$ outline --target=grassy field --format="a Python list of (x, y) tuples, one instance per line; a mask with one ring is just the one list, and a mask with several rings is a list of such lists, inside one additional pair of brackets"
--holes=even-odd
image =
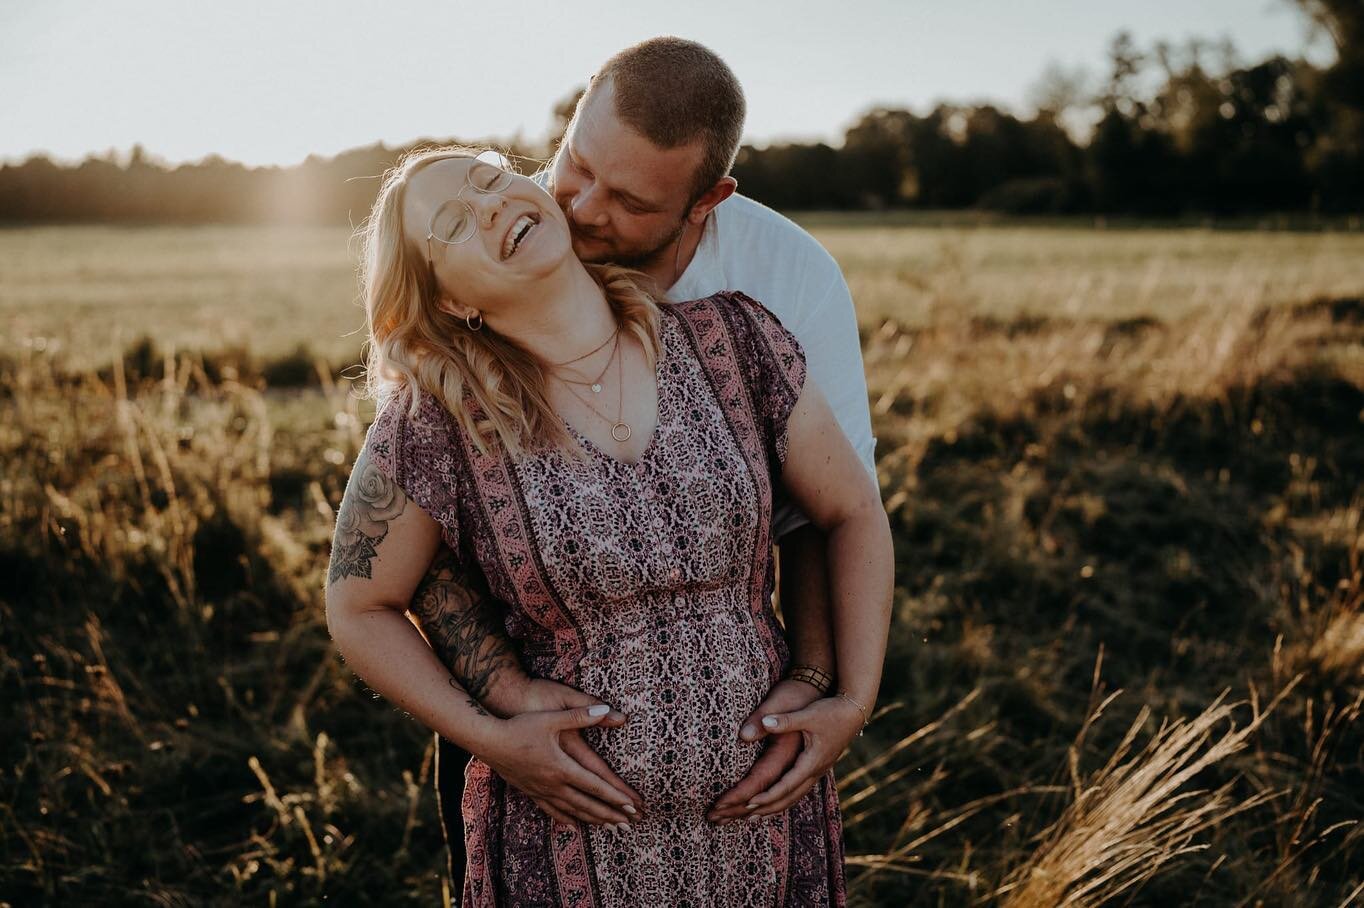
[[(811, 226), (844, 266), (860, 312), (883, 495), (897, 540), (897, 603), (879, 718), (839, 765), (853, 899), (858, 905), (1065, 905), (1332, 906), (1358, 904), (1364, 885), (1364, 300), (1364, 233), (951, 223), (941, 226), (812, 218)], [(333, 652), (324, 624), (321, 593), (334, 510), (370, 415), (338, 375), (354, 359), (361, 322), (346, 231), (73, 227), (0, 230), (0, 577), (0, 896), (0, 904), (430, 904), (442, 898), (443, 850), (431, 787), (431, 735), (363, 689)]]
[[(863, 323), (872, 326), (889, 317), (907, 325), (923, 325), (964, 313), (1008, 319), (1038, 316), (1111, 320), (1140, 317), (1171, 319), (1208, 309), (1244, 308), (1358, 294), (1364, 285), (1364, 232), (1216, 231), (1192, 227), (1158, 230), (1136, 227), (1096, 230), (1065, 221), (1042, 227), (1003, 224), (932, 226), (896, 225), (892, 218), (806, 217), (815, 234), (843, 265)], [(279, 356), (301, 343), (333, 362), (354, 359), (364, 318), (357, 299), (352, 242), (347, 231), (339, 229), (211, 227), (187, 228), (46, 227), (0, 230), (0, 326), (5, 344), (53, 344), (73, 366), (106, 362), (136, 337), (150, 331), (165, 349), (237, 347), (263, 357)]]

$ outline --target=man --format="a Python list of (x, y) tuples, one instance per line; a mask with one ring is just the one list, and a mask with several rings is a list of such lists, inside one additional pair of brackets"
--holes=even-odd
[[(648, 273), (673, 301), (700, 298), (725, 289), (740, 289), (771, 309), (804, 346), (809, 374), (824, 393), (846, 434), (874, 476), (874, 448), (855, 315), (847, 286), (835, 261), (811, 236), (783, 216), (735, 192), (738, 183), (728, 174), (739, 148), (745, 110), (744, 94), (730, 69), (699, 43), (659, 37), (617, 53), (597, 72), (578, 105), (544, 183), (565, 212), (573, 233), (574, 250), (584, 261), (621, 263)], [(803, 745), (800, 731), (769, 735), (760, 719), (767, 714), (796, 712), (827, 692), (836, 673), (823, 536), (791, 505), (777, 505), (772, 536), (779, 541), (783, 614), (792, 655), (792, 669), (738, 731), (747, 741), (769, 736), (769, 746), (745, 779), (719, 799), (708, 816), (715, 821), (746, 816), (749, 800), (763, 792), (781, 793), (764, 805), (794, 803), (819, 776), (791, 769)], [(503, 693), (499, 680), (517, 659), (480, 579), (461, 575), (448, 553), (442, 553), (414, 599), (411, 609), (443, 662), (471, 694), (497, 713)], [(438, 801), (450, 851), (450, 873), (460, 892), (464, 863), (459, 797), (468, 755), (438, 736), (437, 781)], [(593, 757), (580, 737), (569, 754), (585, 763)], [(545, 708), (583, 705), (564, 687), (564, 699)]]

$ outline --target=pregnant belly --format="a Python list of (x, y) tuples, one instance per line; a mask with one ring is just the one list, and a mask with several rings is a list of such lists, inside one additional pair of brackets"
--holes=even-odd
[(578, 686), (627, 714), (628, 722), (619, 729), (587, 729), (584, 736), (613, 769), (642, 796), (647, 810), (660, 814), (702, 813), (725, 791), (745, 775), (761, 751), (761, 744), (742, 742), (737, 735), (741, 723), (761, 701), (771, 685), (769, 659), (747, 614), (736, 607), (679, 614), (675, 609), (643, 609), (637, 623), (617, 615), (610, 633), (593, 634), (594, 645), (579, 663)]

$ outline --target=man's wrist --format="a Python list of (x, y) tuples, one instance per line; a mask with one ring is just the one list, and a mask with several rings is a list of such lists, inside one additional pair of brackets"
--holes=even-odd
[(798, 663), (792, 665), (785, 675), (785, 679), (804, 683), (814, 688), (822, 696), (827, 696), (834, 687), (834, 678), (831, 673), (818, 666), (806, 663)]
[(487, 762), (489, 755), (495, 752), (496, 744), (505, 737), (506, 720), (485, 712), (475, 717), (469, 724), (465, 739), (460, 745), (473, 756)]
[(523, 671), (503, 670), (495, 675), (484, 696), (480, 701), (488, 711), (503, 719), (512, 717), (524, 711), (523, 706), (531, 679)]

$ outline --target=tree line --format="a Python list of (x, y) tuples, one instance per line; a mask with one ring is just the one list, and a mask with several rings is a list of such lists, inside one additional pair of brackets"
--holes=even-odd
[[(1364, 7), (1355, 0), (1299, 0), (1337, 45), (1338, 60), (1326, 68), (1280, 56), (1244, 66), (1236, 62), (1234, 48), (1200, 43), (1139, 49), (1128, 34), (1118, 34), (1108, 49), (1108, 73), (1093, 86), (1082, 75), (1051, 67), (1033, 89), (1037, 112), (1027, 119), (991, 105), (940, 105), (923, 116), (901, 108), (869, 110), (846, 131), (842, 145), (802, 143), (742, 147), (734, 169), (741, 191), (780, 210), (937, 209), (973, 208), (1023, 214), (1103, 213), (1154, 216), (1272, 212), (1364, 212)], [(380, 144), (349, 151), (332, 158), (311, 157), (298, 166), (250, 168), (215, 157), (169, 169), (152, 161), (137, 147), (123, 160), (92, 157), (75, 166), (60, 166), (41, 156), (0, 168), (0, 221), (25, 222), (355, 224), (367, 214), (382, 174), (409, 147), (389, 148)], [(532, 159), (547, 157), (548, 149), (510, 147), (510, 153)], [(573, 110), (571, 97), (555, 108), (561, 127)], [(1082, 142), (1068, 124), (1085, 119), (1092, 126)]]

